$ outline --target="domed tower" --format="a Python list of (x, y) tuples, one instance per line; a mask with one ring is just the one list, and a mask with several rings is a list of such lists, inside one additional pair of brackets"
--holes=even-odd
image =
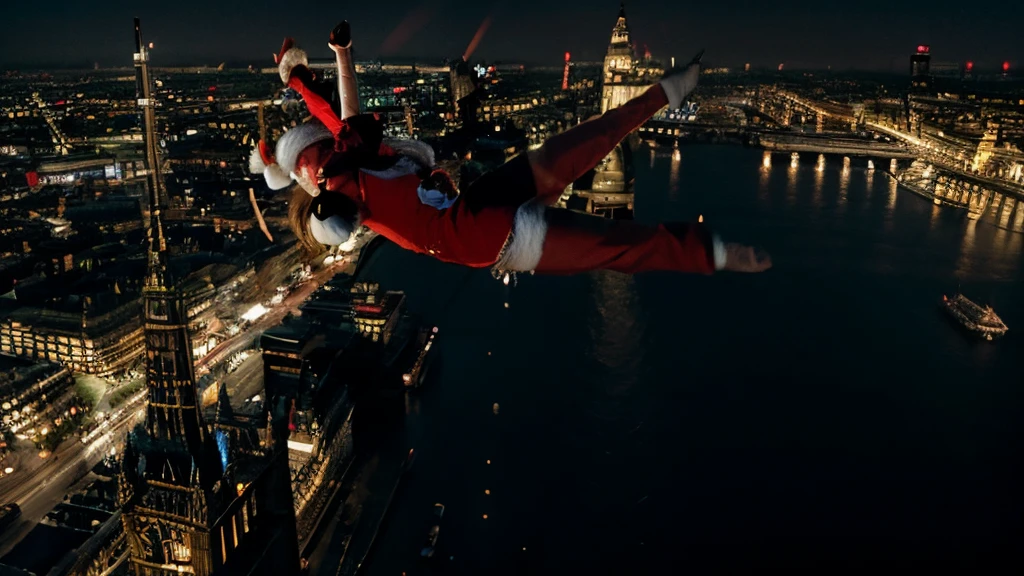
[[(572, 192), (565, 205), (571, 209), (614, 218), (631, 218), (633, 211), (634, 178), (631, 151), (627, 140), (621, 143), (589, 173), (572, 185)], [(660, 78), (661, 70), (651, 67), (649, 61), (640, 61), (635, 58), (625, 11), (622, 5), (612, 31), (610, 44), (604, 61), (602, 84), (601, 113), (621, 105), (642, 93)]]
[(650, 62), (635, 57), (624, 7), (621, 4), (618, 17), (612, 31), (610, 43), (604, 61), (602, 83), (601, 113), (619, 106), (640, 94), (658, 80), (662, 71), (649, 66)]

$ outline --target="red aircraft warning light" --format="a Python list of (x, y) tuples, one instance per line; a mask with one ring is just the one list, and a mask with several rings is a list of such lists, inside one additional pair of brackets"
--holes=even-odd
[(1008, 72), (1010, 68), (1010, 64), (1008, 61), (1004, 61), (1003, 65), (1002, 63), (1002, 68), (1003, 72)]
[(973, 70), (974, 65), (973, 61), (967, 61), (966, 64), (966, 70), (969, 72)]
[(568, 89), (569, 74), (570, 64), (570, 53), (565, 51), (565, 63), (561, 88), (564, 91)]
[(930, 49), (931, 48), (927, 45), (918, 45), (917, 48), (917, 52), (920, 54), (925, 54), (929, 53)]

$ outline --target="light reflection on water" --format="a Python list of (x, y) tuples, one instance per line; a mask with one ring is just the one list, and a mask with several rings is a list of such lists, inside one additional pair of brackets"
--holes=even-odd
[(848, 202), (848, 195), (850, 180), (850, 175), (851, 171), (850, 166), (850, 162), (848, 158), (844, 158), (844, 163), (840, 173), (838, 198), (837, 202), (836, 213), (840, 215), (846, 211), (846, 206)]
[(681, 157), (681, 152), (677, 149), (672, 151), (669, 178), (669, 198), (674, 199), (678, 194), (679, 188)]
[[(968, 219), (961, 241), (960, 254), (957, 263), (956, 272), (958, 277), (969, 276), (973, 271), (974, 255), (976, 247), (975, 242), (976, 231), (979, 220), (972, 219)], [(939, 206), (934, 206), (936, 210), (940, 208)]]
[(823, 155), (820, 155), (818, 163), (815, 169), (813, 195), (812, 194), (811, 204), (815, 211), (819, 211), (822, 207), (822, 198), (825, 170), (825, 160)]
[[(992, 214), (977, 221), (957, 218), (957, 209), (934, 204), (900, 188), (896, 180), (887, 173), (876, 170), (854, 170), (849, 159), (843, 159), (841, 166), (817, 163), (813, 168), (812, 194), (801, 202), (798, 193), (801, 168), (786, 163), (786, 181), (783, 188), (771, 179), (773, 169), (784, 169), (773, 165), (773, 156), (764, 151), (758, 168), (758, 203), (763, 210), (772, 211), (772, 199), (784, 199), (786, 208), (809, 209), (810, 213), (819, 214), (831, 189), (838, 195), (834, 213), (839, 222), (860, 228), (848, 210), (852, 179), (863, 174), (867, 198), (879, 198), (884, 195), (884, 204), (863, 203), (860, 211), (871, 213), (875, 222), (882, 221), (880, 231), (886, 234), (899, 233), (901, 227), (911, 226), (908, 217), (924, 224), (926, 233), (917, 243), (941, 245), (951, 240), (951, 223), (963, 221), (964, 225), (954, 240), (960, 251), (956, 266), (959, 274), (993, 274), (1000, 276), (1018, 269), (1024, 237), (1024, 202), (1011, 206), (1008, 198), (1000, 212), (993, 206)], [(826, 181), (826, 173), (838, 172), (838, 187), (834, 180)]]
[(1022, 260), (1021, 256), (1022, 252), (1022, 243), (1024, 243), (1024, 232), (1020, 232), (1021, 228), (1019, 226), (1016, 231), (1011, 232), (1008, 234), (1009, 238), (1005, 250), (1008, 258), (1015, 259), (1018, 263)]
[(762, 163), (759, 172), (758, 199), (762, 201), (767, 200), (770, 195), (769, 181), (770, 179), (772, 158), (770, 152), (764, 151), (762, 158)]
[(787, 170), (787, 180), (786, 193), (787, 205), (792, 205), (792, 203), (796, 201), (796, 191), (799, 178), (799, 164), (795, 163), (791, 163)]
[(627, 394), (630, 387), (635, 383), (639, 367), (643, 365), (644, 356), (643, 349), (639, 344), (645, 332), (646, 327), (637, 305), (634, 278), (626, 275), (608, 272), (597, 272), (590, 275), (593, 302), (596, 313), (588, 315), (590, 338), (594, 351), (593, 358), (615, 373), (616, 378), (608, 380), (613, 383), (597, 399), (612, 398)]
[(931, 204), (931, 210), (929, 220), (929, 230), (930, 232), (934, 230), (937, 222), (942, 211), (942, 206), (934, 204)]

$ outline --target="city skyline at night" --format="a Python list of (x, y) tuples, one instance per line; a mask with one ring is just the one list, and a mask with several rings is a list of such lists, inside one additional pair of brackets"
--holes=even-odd
[[(578, 0), (557, 3), (525, 2), (510, 6), (450, 1), (397, 1), (384, 12), (369, 4), (336, 5), (324, 2), (307, 2), (302, 9), (287, 9), (267, 3), (204, 3), (189, 1), (172, 4), (107, 3), (103, 8), (60, 0), (44, 5), (21, 3), (5, 8), (5, 21), (0, 26), (0, 68), (122, 67), (123, 44), (115, 32), (131, 12), (154, 24), (151, 37), (164, 65), (265, 64), (282, 36), (293, 36), (315, 57), (330, 57), (319, 25), (322, 20), (347, 19), (356, 27), (359, 43), (357, 58), (435, 61), (460, 55), (484, 22), (489, 23), (474, 57), (483, 59), (555, 65), (567, 49), (582, 61), (600, 61), (607, 32), (607, 14), (616, 3), (589, 3)], [(931, 44), (937, 60), (955, 62), (973, 61), (979, 70), (999, 70), (1005, 61), (1015, 68), (1024, 48), (1015, 39), (1014, 24), (1024, 16), (1020, 3), (989, 11), (971, 11), (966, 4), (945, 0), (921, 4), (906, 1), (852, 6), (802, 1), (781, 3), (742, 2), (717, 5), (709, 3), (629, 2), (626, 7), (637, 33), (634, 40), (640, 54), (647, 48), (658, 58), (683, 57), (699, 47), (707, 48), (707, 61), (715, 65), (773, 67), (785, 62), (787, 69), (849, 69), (900, 72), (905, 66), (905, 54), (919, 44)], [(40, 42), (39, 32), (43, 26), (63, 31), (61, 41)]]
[(265, 3), (108, 3), (101, 9), (56, 0), (49, 14), (20, 3), (0, 27), (0, 460), (0, 574), (64, 576), (370, 576), (404, 574), (653, 574), (862, 566), (1008, 568), (1021, 559), (1020, 337), (1024, 312), (1024, 51), (1006, 40), (1024, 9), (1011, 6), (977, 16), (953, 2), (672, 4), (663, 1), (490, 4), (399, 0), (386, 7), (311, 3), (301, 11)]

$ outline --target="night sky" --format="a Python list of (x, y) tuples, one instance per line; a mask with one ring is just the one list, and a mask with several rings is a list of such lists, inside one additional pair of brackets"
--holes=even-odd
[[(5, 2), (0, 23), (0, 68), (130, 66), (133, 48), (132, 17), (141, 17), (146, 40), (156, 44), (152, 60), (158, 65), (238, 63), (272, 63), (270, 57), (285, 35), (293, 35), (312, 57), (332, 57), (325, 44), (332, 25), (345, 18), (352, 22), (358, 58), (401, 57), (427, 62), (462, 54), (482, 22), (490, 15), (493, 21), (472, 58), (556, 65), (568, 49), (576, 60), (601, 60), (620, 5), (614, 0), (514, 0), (470, 2), (463, 0), (314, 1), (305, 3), (225, 0), (153, 0), (149, 2), (60, 0)], [(707, 49), (705, 64), (773, 66), (784, 61), (788, 68), (823, 68), (903, 71), (908, 68), (908, 56), (918, 43), (931, 44), (933, 61), (975, 61), (977, 69), (996, 68), (1006, 59), (1016, 66), (1024, 65), (1024, 2), (1009, 0), (974, 2), (946, 0), (863, 0), (856, 2), (788, 0), (701, 2), (655, 0), (626, 3), (631, 32), (640, 50), (646, 44), (656, 57), (688, 60), (701, 46)]]

